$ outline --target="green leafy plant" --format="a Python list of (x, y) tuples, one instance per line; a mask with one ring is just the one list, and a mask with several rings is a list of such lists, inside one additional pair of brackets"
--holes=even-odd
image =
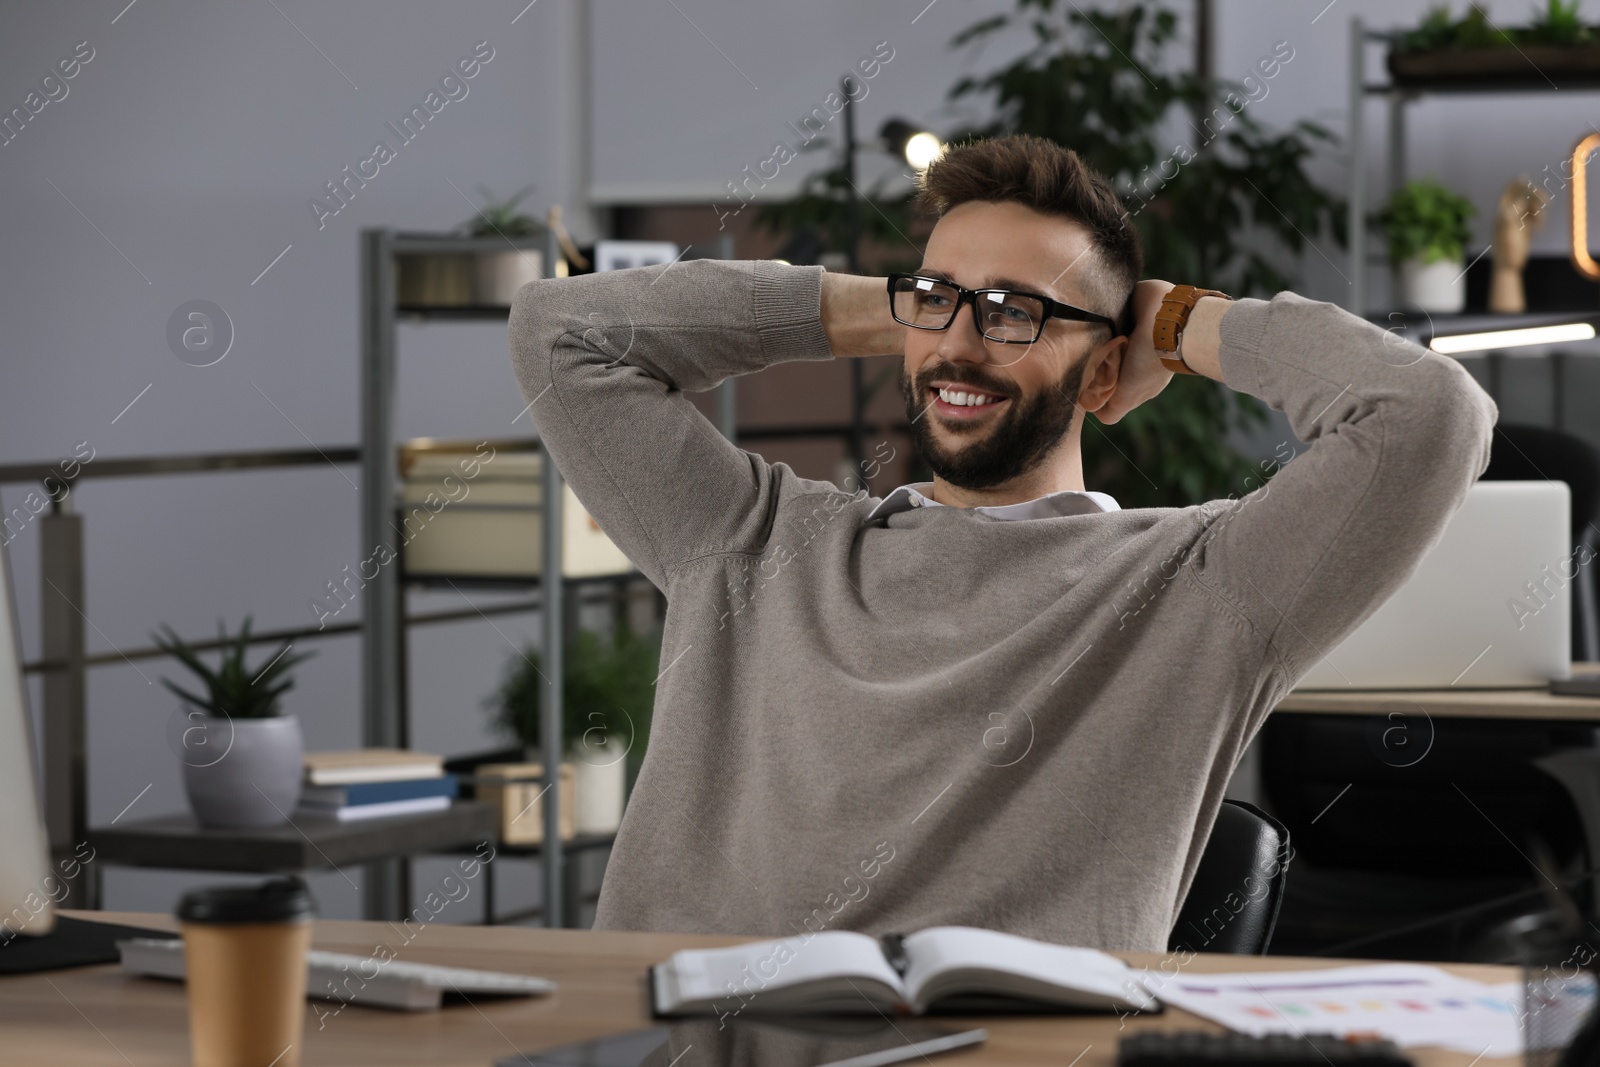
[(1516, 43), (1515, 35), (1494, 25), (1479, 4), (1471, 3), (1461, 19), (1452, 18), (1448, 4), (1442, 4), (1429, 10), (1417, 28), (1400, 35), (1395, 47), (1400, 51), (1420, 51), (1456, 48), (1461, 49), (1508, 47)]
[(1401, 51), (1426, 51), (1450, 47), (1456, 44), (1456, 23), (1451, 14), (1448, 4), (1440, 4), (1428, 10), (1418, 26), (1401, 34), (1395, 42), (1395, 49)]
[(288, 671), (292, 666), (314, 656), (315, 652), (287, 653), (291, 643), (286, 641), (260, 668), (247, 667), (246, 660), (252, 620), (247, 614), (237, 635), (230, 638), (221, 619), (218, 623), (219, 664), (216, 670), (208, 666), (194, 649), (167, 624), (151, 636), (157, 647), (177, 658), (205, 684), (207, 696), (198, 695), (163, 677), (162, 683), (186, 703), (211, 716), (239, 719), (271, 718), (280, 714), (279, 698), (295, 684)]
[(1466, 14), (1455, 26), (1455, 46), (1463, 48), (1483, 48), (1500, 47), (1515, 44), (1514, 37), (1491, 22), (1481, 5), (1474, 3), (1469, 6)]
[(1418, 26), (1400, 35), (1396, 42), (1396, 50), (1404, 52), (1512, 47), (1527, 44), (1565, 46), (1590, 44), (1598, 39), (1595, 26), (1585, 25), (1580, 16), (1581, 0), (1547, 0), (1542, 8), (1536, 6), (1531, 24), (1525, 27), (1499, 27), (1492, 22), (1483, 8), (1477, 3), (1470, 4), (1461, 19), (1453, 18), (1448, 4), (1440, 4), (1429, 9)]
[[(954, 36), (951, 48), (977, 47), (1008, 28), (1025, 27), (1034, 46), (995, 71), (961, 78), (948, 93), (952, 102), (988, 96), (997, 106), (994, 122), (949, 133), (949, 140), (1028, 132), (1071, 148), (1119, 188), (1144, 242), (1147, 275), (1221, 290), (1235, 296), (1270, 296), (1293, 285), (1282, 252), (1300, 253), (1325, 228), (1339, 247), (1345, 246), (1344, 202), (1313, 184), (1307, 166), (1316, 147), (1338, 141), (1326, 128), (1305, 120), (1282, 132), (1269, 131), (1250, 113), (1245, 85), (1203, 81), (1187, 68), (1169, 69), (1179, 30), (1178, 16), (1154, 0), (1134, 0), (1109, 11), (1057, 0), (1018, 0), (1013, 11), (984, 18)], [(1124, 507), (1179, 506), (1247, 491), (1259, 474), (1229, 443), (1230, 432), (1246, 433), (1269, 423), (1266, 405), (1201, 376), (1179, 376), (1157, 397), (1110, 426), (1086, 419), (1084, 439), (1086, 484), (1115, 496)], [(845, 250), (845, 183), (841, 166), (808, 176), (796, 199), (759, 210), (756, 224), (777, 234), (809, 230), (832, 250)], [(912, 215), (909, 192), (891, 196), (887, 180), (867, 190), (859, 212), (864, 236), (878, 254), (863, 258), (879, 271), (914, 269), (921, 256), (911, 237), (926, 232), (926, 221)], [(1170, 140), (1174, 127), (1185, 131), (1183, 144)]]
[(545, 225), (534, 217), (516, 212), (518, 204), (532, 192), (534, 187), (530, 184), (519, 190), (512, 196), (503, 200), (496, 199), (493, 193), (483, 186), (477, 188), (485, 203), (477, 214), (459, 226), (471, 236), (491, 236), (522, 237), (537, 236), (545, 231)]
[(1581, 0), (1573, 0), (1569, 3), (1564, 3), (1560, 0), (1547, 0), (1546, 8), (1537, 12), (1532, 24), (1528, 29), (1526, 38), (1529, 42), (1556, 45), (1578, 45), (1590, 43), (1596, 39), (1595, 28), (1584, 24), (1580, 17)]
[[(629, 745), (628, 759), (635, 768), (642, 759), (649, 733), (660, 655), (660, 633), (638, 636), (620, 623), (609, 638), (589, 630), (580, 630), (564, 649), (562, 734), (569, 751), (592, 750), (607, 744)], [(546, 683), (540, 649), (530, 644), (508, 659), (498, 688), (483, 702), (500, 732), (530, 748), (541, 747), (541, 710)]]
[(1394, 194), (1379, 214), (1379, 220), (1387, 232), (1390, 260), (1396, 263), (1416, 257), (1427, 263), (1442, 260), (1459, 261), (1471, 236), (1468, 221), (1477, 211), (1470, 201), (1430, 179), (1413, 179)]

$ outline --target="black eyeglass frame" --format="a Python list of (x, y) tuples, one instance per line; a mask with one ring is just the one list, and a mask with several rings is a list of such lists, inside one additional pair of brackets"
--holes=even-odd
[[(1115, 320), (1091, 311), (1036, 293), (1020, 290), (996, 288), (967, 289), (947, 280), (910, 273), (890, 273), (887, 278), (886, 288), (893, 320), (910, 328), (941, 332), (952, 325), (962, 305), (971, 303), (974, 325), (984, 340), (1005, 344), (1035, 344), (1039, 339), (1048, 321), (1053, 318), (1106, 324), (1112, 328), (1114, 337), (1121, 333), (1120, 324)], [(994, 338), (985, 333), (978, 321), (978, 296), (992, 293), (998, 293), (1025, 297), (1042, 302), (1043, 312), (1035, 336), (1029, 340)], [(895, 283), (902, 279), (913, 279), (925, 281), (952, 289), (958, 294), (949, 319), (943, 326), (928, 326), (907, 322), (899, 318), (894, 309)]]

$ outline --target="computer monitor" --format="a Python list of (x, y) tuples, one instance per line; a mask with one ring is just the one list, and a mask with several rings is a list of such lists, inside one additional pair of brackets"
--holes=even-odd
[(51, 872), (47, 836), (41, 813), (32, 724), (23, 676), (19, 624), (8, 550), (0, 546), (0, 943), (8, 943), (19, 935), (40, 935), (50, 932), (55, 924), (54, 908), (62, 881)]

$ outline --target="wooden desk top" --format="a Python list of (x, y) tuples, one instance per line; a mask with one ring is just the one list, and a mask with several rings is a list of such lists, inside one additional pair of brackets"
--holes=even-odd
[[(1342, 688), (1322, 690), (1293, 690), (1275, 707), (1273, 712), (1366, 715), (1396, 712), (1414, 714), (1420, 711), (1434, 717), (1514, 719), (1579, 722), (1600, 725), (1600, 698), (1550, 694), (1546, 689), (1355, 690)], [(1600, 675), (1600, 663), (1573, 663), (1573, 677)]]
[[(537, 974), (558, 980), (561, 991), (552, 997), (490, 1001), (413, 1014), (309, 1000), (303, 1064), (358, 1065), (424, 1064), (487, 1067), (497, 1058), (651, 1024), (644, 994), (644, 968), (681, 948), (733, 944), (745, 938), (433, 924), (419, 928), (408, 946), (400, 927), (378, 922), (317, 921), (313, 938), (317, 948), (367, 955), (381, 942), (399, 950), (399, 959)], [(78, 1067), (154, 1067), (189, 1063), (186, 1003), (183, 986), (166, 980), (124, 977), (116, 964), (0, 979), (0, 1061), (20, 1065), (72, 1063)], [(1114, 1063), (1119, 1027), (1221, 1031), (1220, 1027), (1171, 1007), (1160, 1016), (1093, 1016), (973, 1020), (990, 1031), (983, 1046), (943, 1056), (936, 1063), (1103, 1067)], [(1350, 961), (1199, 955), (1188, 964), (1188, 971), (1261, 970), (1331, 966)], [(160, 915), (78, 912), (79, 917), (173, 930), (174, 920)], [(1420, 1048), (1410, 1053), (1421, 1067), (1469, 1067), (1471, 1055)], [(1515, 980), (1514, 968), (1481, 965), (1448, 965), (1449, 971), (1483, 982)], [(1120, 954), (1131, 963), (1156, 966), (1169, 957), (1154, 954)], [(1518, 1061), (1480, 1059), (1481, 1067)]]

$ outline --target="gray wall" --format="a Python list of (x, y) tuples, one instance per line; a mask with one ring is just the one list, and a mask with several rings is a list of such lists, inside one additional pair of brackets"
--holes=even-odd
[[(519, 8), (500, 4), (299, 3), (216, 5), (143, 0), (121, 14), (123, 4), (7, 6), (0, 16), (0, 91), (9, 108), (77, 42), (89, 40), (96, 56), (0, 155), (7, 253), (0, 262), (7, 328), (0, 399), (0, 451), (8, 460), (55, 459), (87, 440), (98, 457), (354, 444), (358, 433), (358, 231), (370, 225), (442, 230), (468, 217), (480, 182), (501, 193), (534, 181), (533, 207), (574, 200), (562, 147), (567, 139), (571, 5), (543, 0), (512, 25)], [(357, 469), (322, 467), (281, 472), (84, 482), (72, 495), (87, 524), (87, 611), (91, 649), (143, 644), (159, 620), (198, 637), (251, 611), (259, 628), (315, 623), (306, 601), (358, 555)], [(511, 420), (523, 406), (510, 380), (503, 326), (401, 326), (400, 436), (472, 437), (516, 434)], [(89, 686), (90, 819), (104, 825), (148, 786), (127, 818), (183, 810), (178, 766), (162, 735), (176, 702), (155, 680), (172, 668), (152, 662), (93, 670)], [(420, 633), (414, 647), (417, 747), (460, 753), (491, 743), (478, 703), (510, 649), (490, 625), (457, 624)], [(387, 133), (480, 40), (495, 50), (482, 71), (321, 230), (307, 201)], [(315, 748), (359, 745), (358, 640), (322, 641), (287, 699)], [(183, 301), (199, 298), (217, 302), (232, 318), (238, 338), (224, 360), (203, 370), (178, 361), (165, 342), (166, 317)], [(106, 904), (165, 911), (187, 877), (108, 869)], [(12, 544), (28, 655), (37, 655), (37, 540), (31, 529)], [(325, 874), (315, 882), (325, 915), (356, 915), (358, 895), (343, 877)], [(6, 487), (4, 504), (17, 507), (25, 488)], [(501, 626), (521, 640), (528, 619)], [(419, 608), (453, 597), (416, 597)]]
[[(589, 35), (594, 93), (588, 116), (578, 86), (583, 28), (572, 0), (420, 2), (270, 0), (221, 6), (175, 0), (113, 0), (82, 5), (6, 5), (0, 16), (0, 105), (10, 110), (79, 42), (88, 41), (95, 56), (0, 154), (0, 211), (5, 221), (0, 293), (6, 331), (0, 362), (0, 454), (8, 462), (65, 458), (83, 441), (100, 457), (353, 444), (358, 431), (358, 230), (371, 225), (437, 231), (467, 218), (480, 182), (502, 193), (532, 181), (531, 209), (562, 202), (581, 239), (594, 235), (582, 213), (585, 182), (601, 200), (705, 202), (709, 219), (743, 166), (757, 162), (880, 40), (895, 48), (860, 108), (866, 136), (890, 113), (944, 126), (966, 117), (945, 109), (943, 91), (960, 73), (991, 68), (1017, 39), (979, 54), (946, 50), (951, 35), (1000, 3), (956, 3), (742, 5), (723, 0), (594, 3)], [(313, 622), (306, 601), (358, 555), (356, 469), (323, 467), (282, 472), (83, 482), (72, 497), (87, 519), (89, 645), (94, 652), (143, 643), (158, 621), (195, 636), (251, 611), (262, 628)], [(1237, 77), (1282, 39), (1296, 52), (1254, 112), (1273, 125), (1308, 117), (1343, 130), (1348, 19), (1356, 12), (1380, 25), (1415, 22), (1424, 2), (1218, 0), (1217, 73)], [(1412, 158), (1487, 207), (1510, 175), (1556, 162), (1594, 115), (1594, 95), (1427, 102), (1414, 111)], [(400, 436), (505, 436), (522, 405), (509, 375), (503, 327), (401, 326)], [(139, 795), (128, 819), (183, 809), (177, 764), (162, 736), (175, 702), (157, 683), (160, 665), (100, 667), (90, 677), (91, 823), (106, 824)], [(479, 703), (511, 649), (494, 626), (469, 622), (416, 633), (412, 648), (416, 746), (455, 753), (492, 743)], [(426, 94), (480, 40), (495, 57), (338, 215), (319, 224), (306, 203)], [(289, 700), (315, 748), (359, 743), (358, 641), (322, 641)], [(200, 369), (176, 360), (164, 337), (169, 313), (188, 299), (209, 299), (229, 312), (237, 338), (222, 362)], [(108, 906), (163, 911), (195, 876), (109, 870)], [(28, 657), (38, 656), (37, 528), (11, 543)], [(1334, 261), (1308, 251), (1301, 292), (1339, 302), (1344, 264), (1322, 235), (1309, 235)], [(325, 915), (356, 915), (357, 893), (332, 873), (315, 881)], [(1316, 171), (1334, 189), (1346, 184), (1348, 165), (1333, 149), (1318, 155)], [(510, 905), (532, 901), (537, 879), (526, 869), (503, 883)], [(802, 156), (767, 191), (784, 193), (814, 164)], [(1565, 207), (1536, 238), (1537, 248), (1560, 247)], [(532, 618), (499, 624), (512, 641), (535, 636)], [(1496, 19), (1521, 19), (1527, 0), (1491, 3)], [(1381, 128), (1374, 129), (1371, 181), (1382, 188)], [(455, 594), (415, 598), (415, 607), (461, 606)], [(27, 487), (6, 486), (0, 504), (18, 507)], [(867, 180), (890, 163), (864, 159)]]

